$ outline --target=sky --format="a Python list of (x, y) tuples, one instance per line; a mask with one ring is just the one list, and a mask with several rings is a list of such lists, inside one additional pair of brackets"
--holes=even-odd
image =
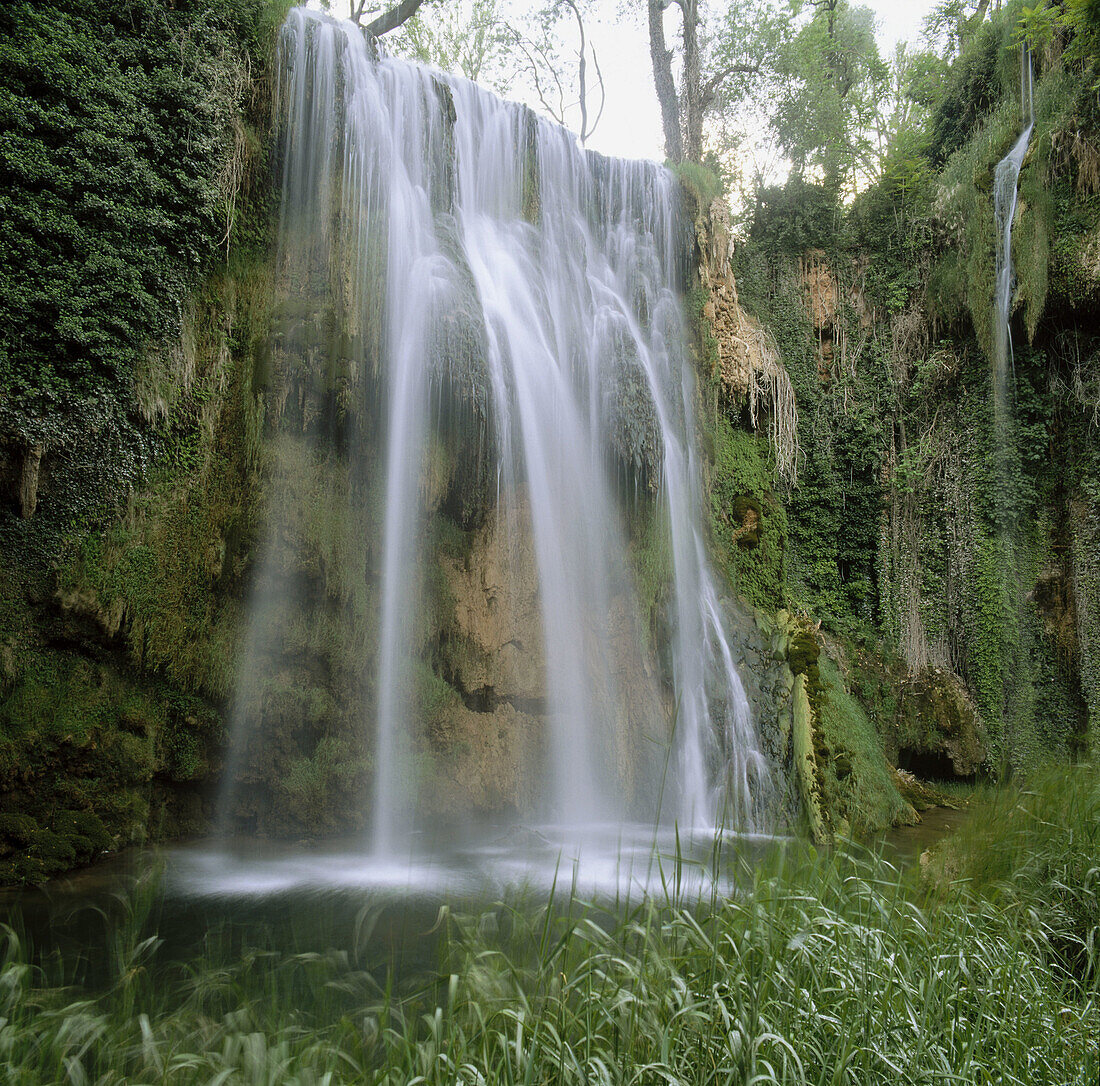
[[(616, 16), (622, 0), (598, 0), (599, 17), (587, 29), (596, 47), (608, 92), (605, 114), (587, 146), (606, 154), (623, 157), (664, 159), (659, 109), (654, 89), (649, 55), (648, 34), (644, 18), (630, 19)], [(898, 41), (917, 39), (925, 16), (937, 0), (876, 0), (867, 4), (876, 14), (879, 45), (884, 56), (890, 55)], [(669, 16), (670, 29), (675, 21)], [(668, 34), (670, 44), (675, 38)]]
[[(643, 3), (628, 5), (642, 10), (642, 14), (631, 16), (621, 14), (625, 0), (597, 0), (590, 6), (596, 10), (586, 18), (586, 32), (596, 49), (607, 92), (604, 114), (586, 146), (608, 155), (632, 158), (664, 159), (659, 109), (653, 85)], [(922, 22), (937, 0), (863, 0), (876, 14), (879, 45), (884, 56), (890, 55), (899, 40), (914, 40), (918, 37)], [(542, 6), (540, 0), (509, 0), (508, 8), (519, 13)], [(668, 14), (669, 43), (674, 42), (674, 17)], [(333, 11), (340, 12), (341, 0), (333, 0)], [(538, 102), (531, 96), (530, 104), (537, 109)], [(717, 9), (720, 5), (712, 0), (712, 6)]]

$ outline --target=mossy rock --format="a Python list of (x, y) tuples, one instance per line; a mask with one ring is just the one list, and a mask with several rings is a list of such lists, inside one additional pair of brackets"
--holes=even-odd
[(816, 709), (825, 692), (821, 679), (819, 661), (821, 654), (821, 646), (814, 630), (795, 624), (790, 628), (787, 649), (787, 662), (793, 674), (805, 676), (808, 695), (812, 704)]
[(734, 499), (730, 509), (734, 517), (740, 521), (741, 526), (733, 530), (733, 538), (739, 548), (749, 550), (759, 546), (762, 526), (762, 507), (760, 502), (751, 496), (741, 495)]
[(817, 755), (822, 775), (824, 804), (835, 825), (845, 822), (855, 834), (877, 833), (894, 825), (910, 823), (916, 819), (916, 812), (900, 793), (895, 780), (895, 772), (888, 763), (883, 742), (859, 699), (847, 690), (840, 667), (829, 655), (822, 653), (818, 661), (822, 695), (818, 703)]
[(808, 821), (811, 836), (816, 843), (824, 843), (829, 839), (828, 825), (823, 802), (820, 769), (815, 752), (815, 719), (808, 693), (805, 675), (800, 674), (796, 676), (792, 699), (792, 743), (795, 771), (803, 806)]
[(99, 853), (109, 851), (114, 845), (113, 839), (100, 818), (93, 811), (61, 811), (53, 821), (53, 827), (57, 833), (69, 840), (82, 858), (89, 858)]
[(0, 815), (0, 855), (6, 856), (29, 847), (35, 839), (40, 829), (34, 819), (27, 815), (16, 813), (5, 813)]
[(896, 737), (899, 754), (919, 776), (972, 778), (986, 760), (985, 736), (978, 715), (960, 679), (951, 672), (937, 668), (927, 668), (902, 685), (899, 698)]

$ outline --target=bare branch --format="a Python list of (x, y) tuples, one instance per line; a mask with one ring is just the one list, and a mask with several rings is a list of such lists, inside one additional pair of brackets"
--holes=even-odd
[[(367, 33), (375, 37), (380, 37), (400, 26), (415, 14), (425, 0), (402, 0), (398, 4), (382, 13), (364, 28)], [(357, 23), (361, 19), (366, 0), (359, 0), (359, 6), (354, 17)]]
[(596, 72), (598, 85), (600, 92), (600, 105), (595, 118), (589, 130), (589, 135), (596, 129), (603, 114), (606, 103), (606, 91), (604, 79), (598, 63), (598, 59), (594, 48), (592, 51), (592, 59)]
[(577, 20), (580, 42), (578, 53), (579, 61), (578, 77), (579, 87), (579, 105), (581, 113), (580, 138), (583, 145), (588, 135), (588, 117), (586, 95), (586, 40), (583, 21), (575, 0), (565, 0), (566, 4), (571, 8)]
[[(514, 45), (522, 52), (534, 83), (536, 95), (540, 103), (549, 115), (561, 125), (565, 126), (565, 92), (556, 68), (543, 47), (527, 38), (512, 26), (506, 28), (512, 34)], [(548, 70), (557, 90), (558, 104), (556, 108), (549, 101), (543, 87), (543, 80), (539, 74)]]

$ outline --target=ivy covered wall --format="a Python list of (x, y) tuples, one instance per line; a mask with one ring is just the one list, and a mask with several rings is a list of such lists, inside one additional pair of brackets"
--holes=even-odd
[[(980, 28), (956, 63), (917, 158), (845, 204), (802, 177), (757, 193), (733, 259), (739, 301), (774, 340), (797, 396), (798, 476), (792, 485), (772, 470), (752, 479), (770, 423), (748, 424), (742, 396), (725, 402), (716, 426), (713, 496), (717, 550), (742, 592), (769, 610), (781, 603), (813, 630), (827, 657), (841, 664), (817, 714), (818, 742), (851, 692), (874, 723), (883, 757), (922, 776), (944, 778), (981, 772), (1000, 777), (1050, 759), (1085, 755), (1097, 720), (1096, 480), (1100, 445), (1100, 298), (1100, 145), (1094, 64), (1063, 30), (1036, 49), (1036, 128), (1020, 179), (1020, 203), (1014, 230), (1013, 365), (1010, 420), (999, 427), (994, 417), (991, 364), (994, 257), (992, 170), (1020, 134), (1019, 3)], [(729, 546), (721, 523), (746, 495), (771, 514), (760, 521), (784, 541), (775, 555)], [(881, 801), (865, 796), (864, 813)]]
[(208, 794), (224, 737), (223, 713), (234, 666), (242, 597), (252, 550), (264, 407), (253, 381), (267, 342), (268, 283), (276, 207), (270, 164), (269, 57), (286, 5), (253, 0), (112, 0), (93, 6), (53, 0), (5, 4), (0, 18), (0, 451), (0, 881), (39, 879), (130, 841), (194, 831), (208, 822)]

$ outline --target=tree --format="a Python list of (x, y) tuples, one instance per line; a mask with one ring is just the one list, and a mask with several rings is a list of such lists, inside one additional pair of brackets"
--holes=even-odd
[[(575, 109), (579, 117), (578, 133), (582, 144), (591, 136), (602, 115), (605, 101), (604, 83), (595, 49), (587, 39), (581, 5), (574, 0), (552, 0), (533, 15), (531, 30), (512, 27), (512, 43), (517, 56), (519, 73), (529, 81), (539, 103), (547, 114), (563, 126), (569, 126), (569, 119)], [(577, 49), (563, 53), (559, 43), (568, 32), (561, 25), (563, 19), (576, 23)], [(589, 95), (599, 95), (599, 103), (593, 111)], [(594, 79), (589, 72), (589, 63), (593, 69)]]
[[(950, 60), (960, 55), (964, 46), (983, 22), (991, 7), (991, 0), (941, 0), (924, 20), (924, 34), (931, 45), (936, 48), (944, 58)], [(1000, 0), (994, 0), (992, 7), (995, 12), (1000, 9)]]
[(398, 54), (460, 75), (473, 81), (485, 82), (501, 93), (506, 92), (512, 81), (514, 65), (509, 63), (512, 30), (503, 17), (501, 0), (449, 0), (447, 4), (433, 5), (419, 10), (405, 22), (388, 45)]
[[(785, 24), (784, 16), (763, 0), (731, 6), (725, 21), (712, 30), (706, 26), (701, 0), (647, 0), (648, 27), (654, 82), (660, 107), (667, 155), (672, 162), (702, 161), (705, 119), (713, 109), (747, 93), (752, 79), (764, 70), (778, 30)], [(674, 74), (674, 54), (665, 41), (665, 12), (674, 6), (680, 11), (679, 87)]]
[(855, 191), (861, 181), (875, 177), (880, 149), (875, 141), (875, 128), (881, 102), (889, 95), (889, 68), (880, 58), (875, 40), (873, 14), (866, 6), (851, 7), (846, 0), (811, 0), (811, 13), (782, 54), (778, 75), (783, 88), (772, 124), (777, 136), (798, 173), (817, 169), (826, 187), (837, 193)]
[[(596, 53), (587, 37), (584, 19), (584, 0), (549, 0), (544, 6), (513, 22), (505, 18), (503, 0), (447, 0), (446, 4), (428, 1), (402, 25), (387, 45), (396, 53), (485, 84), (502, 94), (516, 92), (516, 84), (525, 84), (545, 113), (561, 125), (575, 127), (582, 142), (592, 135), (603, 113), (604, 83)], [(576, 49), (562, 44), (573, 33)]]
[[(362, 28), (373, 37), (380, 37), (398, 28), (415, 15), (425, 0), (401, 0), (401, 2), (383, 10)], [(362, 26), (362, 20), (367, 12), (368, 7), (374, 8), (368, 0), (356, 0), (351, 17), (356, 24)]]

